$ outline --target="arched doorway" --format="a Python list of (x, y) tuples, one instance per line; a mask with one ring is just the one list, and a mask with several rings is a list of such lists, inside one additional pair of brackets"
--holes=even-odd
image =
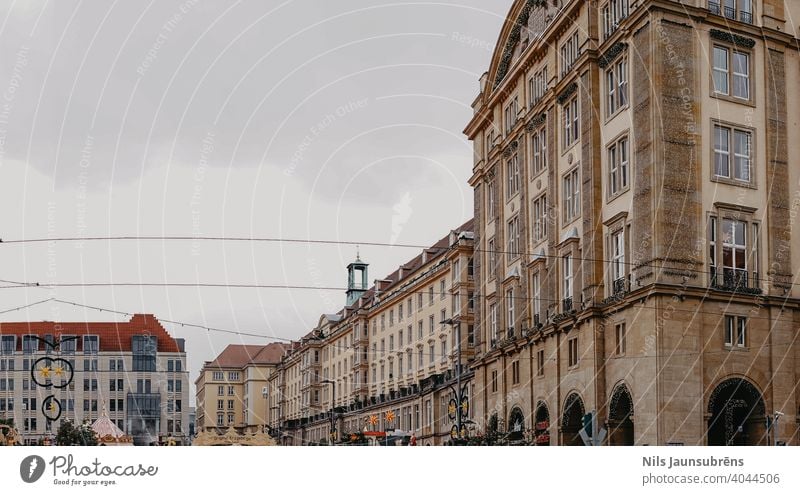
[(546, 405), (543, 401), (539, 401), (537, 404), (534, 416), (534, 436), (536, 445), (541, 446), (550, 446), (550, 437), (549, 433), (550, 425), (550, 416), (549, 411)]
[(634, 411), (632, 398), (630, 392), (625, 384), (620, 384), (613, 389), (609, 405), (608, 422), (608, 437), (609, 445), (616, 446), (630, 446), (634, 445), (634, 428), (633, 415)]
[(580, 436), (579, 432), (582, 427), (583, 418), (585, 414), (585, 408), (582, 400), (577, 393), (572, 393), (566, 399), (561, 423), (562, 445), (571, 446), (583, 446), (584, 444)]
[(710, 397), (708, 407), (709, 419), (707, 437), (709, 446), (721, 446), (734, 445), (738, 446), (755, 445), (767, 445), (767, 436), (765, 418), (766, 409), (762, 395), (752, 383), (742, 378), (731, 378), (722, 382), (715, 388)]
[(525, 427), (525, 418), (522, 411), (519, 407), (515, 407), (510, 411), (508, 426), (508, 437), (509, 441), (518, 441), (524, 439)]

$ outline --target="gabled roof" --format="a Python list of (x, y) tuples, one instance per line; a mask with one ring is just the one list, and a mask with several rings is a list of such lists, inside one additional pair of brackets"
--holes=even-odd
[[(16, 342), (17, 350), (22, 351), (22, 335), (35, 335), (43, 339), (47, 335), (51, 335), (58, 339), (62, 336), (74, 336), (95, 335), (99, 336), (99, 352), (132, 352), (132, 337), (136, 335), (152, 335), (157, 337), (158, 352), (180, 352), (177, 342), (152, 314), (134, 314), (128, 322), (6, 322), (0, 323), (0, 335), (13, 335), (17, 336)], [(82, 339), (77, 339), (75, 351), (82, 352)], [(44, 350), (45, 343), (39, 342), (39, 350)]]
[(249, 364), (278, 364), (286, 351), (289, 347), (289, 344), (277, 343), (272, 343), (265, 346), (261, 345), (246, 345), (234, 344), (228, 345), (216, 359), (206, 364), (206, 367), (233, 368), (242, 368)]

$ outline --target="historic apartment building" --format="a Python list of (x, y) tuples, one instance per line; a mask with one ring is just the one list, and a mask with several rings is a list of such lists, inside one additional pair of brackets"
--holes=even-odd
[(229, 345), (212, 361), (205, 362), (196, 381), (196, 429), (198, 433), (225, 429), (232, 427), (244, 433), (255, 433), (264, 431), (269, 416), (268, 401), (268, 380), (287, 351), (288, 345), (281, 343), (273, 343), (266, 345)]
[[(300, 445), (346, 441), (352, 435), (361, 433), (380, 441), (395, 439), (408, 442), (413, 435), (419, 445), (440, 445), (449, 440), (454, 427), (461, 420), (462, 432), (474, 426), (470, 405), (473, 399), (472, 375), (464, 367), (473, 354), (475, 338), (473, 321), (474, 287), (472, 221), (469, 221), (389, 275), (369, 286), (368, 265), (359, 259), (348, 265), (348, 288), (345, 307), (336, 314), (321, 315), (317, 326), (293, 346), (270, 379), (269, 405), (271, 429), (280, 433), (283, 444)], [(461, 399), (461, 418), (457, 417), (459, 394)], [(463, 372), (458, 374), (459, 356)]]
[(798, 49), (800, 2), (777, 0), (610, 0), (586, 1), (514, 0), (465, 132), (474, 143), (475, 242), (476, 416), (480, 422), (495, 418), (532, 432), (539, 445), (583, 444), (578, 435), (584, 414), (594, 410), (612, 445), (702, 445), (798, 443), (800, 355), (800, 289), (796, 275), (800, 266), (800, 232), (795, 224), (800, 206), (800, 56)]
[(76, 424), (96, 421), (105, 411), (111, 421), (133, 439), (136, 445), (150, 445), (171, 440), (180, 443), (188, 440), (189, 393), (184, 340), (171, 337), (153, 315), (136, 314), (127, 322), (38, 322), (0, 323), (0, 417), (13, 420), (25, 443), (31, 444), (54, 439), (61, 421), (69, 420)]

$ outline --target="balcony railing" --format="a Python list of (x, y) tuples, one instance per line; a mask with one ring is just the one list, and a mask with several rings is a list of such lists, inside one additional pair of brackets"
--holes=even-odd
[(746, 23), (751, 24), (753, 23), (753, 12), (740, 10), (738, 12), (734, 7), (726, 6), (722, 6), (719, 1), (708, 1), (708, 9), (711, 14), (724, 16), (726, 19), (735, 20)]
[(736, 292), (755, 293), (761, 293), (755, 280), (751, 280), (747, 270), (727, 268), (723, 268), (721, 277), (717, 268), (712, 267), (710, 274), (711, 284), (713, 288), (720, 290)]

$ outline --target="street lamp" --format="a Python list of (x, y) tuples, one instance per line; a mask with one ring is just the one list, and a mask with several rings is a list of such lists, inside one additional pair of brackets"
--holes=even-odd
[(457, 435), (461, 435), (463, 420), (463, 410), (462, 410), (465, 398), (464, 390), (462, 390), (461, 381), (461, 323), (460, 319), (454, 318), (448, 318), (439, 323), (453, 327), (454, 327), (456, 334), (456, 354), (457, 358), (456, 369), (456, 390), (453, 390), (457, 402), (456, 407), (456, 429)]
[(326, 379), (319, 382), (325, 384), (330, 384), (332, 387), (331, 405), (330, 418), (331, 427), (330, 425), (330, 437), (331, 445), (335, 444), (334, 443), (336, 434), (334, 414), (335, 410), (336, 385), (335, 381)]

